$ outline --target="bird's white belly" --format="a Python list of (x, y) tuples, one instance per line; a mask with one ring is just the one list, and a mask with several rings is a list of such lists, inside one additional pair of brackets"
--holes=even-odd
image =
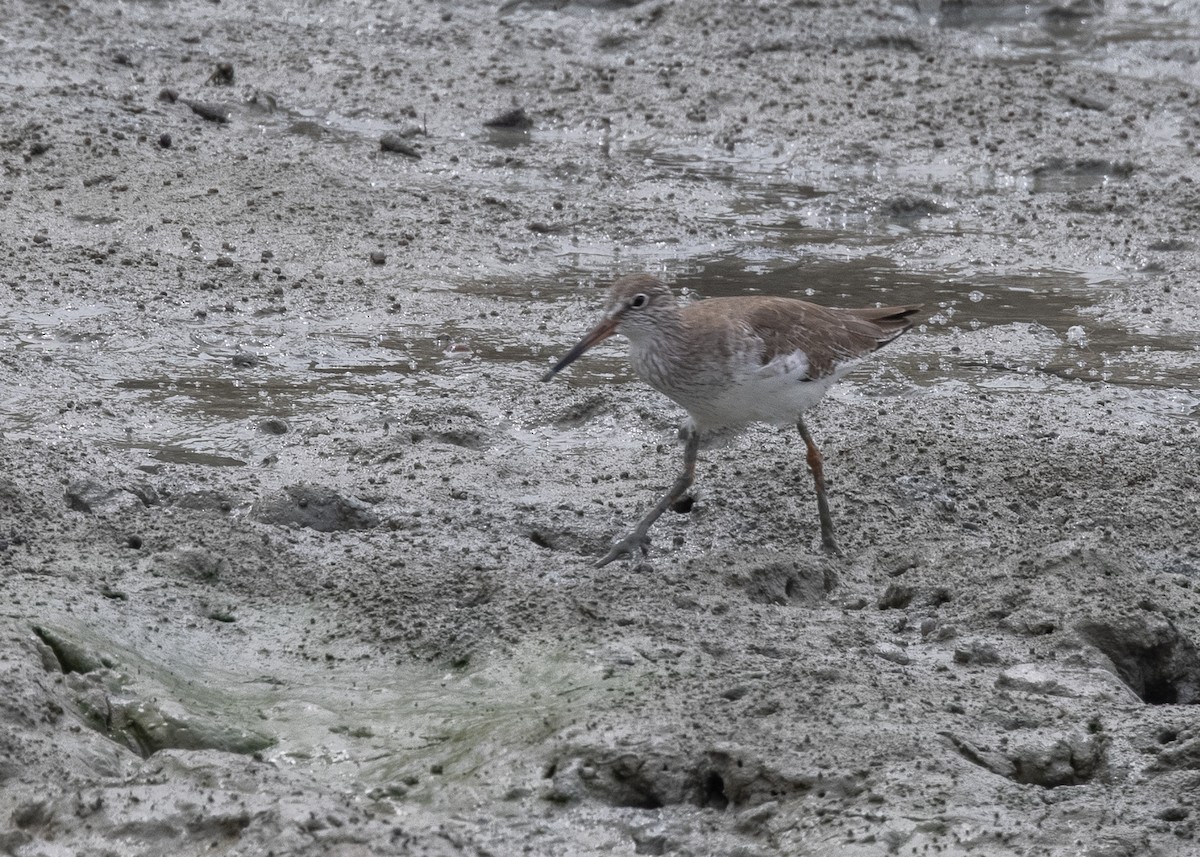
[(660, 363), (653, 354), (639, 353), (642, 349), (632, 348), (630, 356), (634, 369), (641, 378), (684, 408), (701, 431), (733, 430), (757, 422), (779, 425), (794, 425), (801, 415), (819, 401), (833, 384), (850, 366), (839, 366), (836, 371), (818, 379), (810, 379), (807, 357), (801, 352), (779, 357), (765, 365), (746, 359), (735, 359), (705, 374), (702, 367), (683, 368)]
[(779, 425), (794, 425), (802, 414), (816, 404), (826, 393), (834, 381), (833, 376), (815, 380), (807, 380), (791, 375), (778, 374), (714, 390), (711, 396), (700, 397), (687, 402), (680, 401), (701, 428), (737, 428), (757, 422)]

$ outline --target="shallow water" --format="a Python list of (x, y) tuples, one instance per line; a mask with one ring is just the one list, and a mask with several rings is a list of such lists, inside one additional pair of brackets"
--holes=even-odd
[[(120, 448), (144, 450), (151, 461), (237, 466), (262, 461), (279, 442), (265, 421), (282, 419), (284, 428), (367, 406), (382, 422), (429, 389), (475, 383), (474, 373), (490, 364), (536, 381), (544, 362), (567, 348), (600, 311), (604, 283), (589, 271), (578, 278), (494, 280), (461, 284), (458, 290), (497, 310), (430, 329), (418, 319), (379, 315), (279, 317), (268, 326), (253, 318), (231, 317), (210, 323), (181, 350), (123, 331), (96, 328), (107, 308), (95, 305), (0, 313), (0, 343), (45, 354), (65, 376), (93, 379), (111, 407), (129, 416), (115, 423), (78, 408), (51, 416), (19, 390), (6, 390), (0, 409), (10, 436), (84, 433)], [(916, 330), (927, 335), (870, 363), (891, 366), (916, 387), (958, 382), (991, 387), (1001, 378), (1008, 389), (1039, 389), (1046, 379), (1103, 384), (1152, 393), (1146, 407), (1171, 415), (1198, 416), (1195, 376), (1200, 354), (1194, 337), (1155, 335), (1104, 325), (1091, 310), (1130, 275), (1119, 271), (1047, 270), (1015, 273), (920, 269), (859, 247), (852, 255), (822, 255), (809, 246), (771, 257), (764, 252), (693, 257), (675, 268), (675, 287), (697, 298), (758, 293), (802, 298), (829, 305), (924, 304), (926, 311)], [(620, 346), (602, 346), (580, 364), (578, 383), (635, 382)], [(559, 329), (538, 331), (534, 316), (521, 318), (521, 308), (553, 306), (564, 321)], [(849, 246), (857, 236), (848, 233), (822, 246)]]

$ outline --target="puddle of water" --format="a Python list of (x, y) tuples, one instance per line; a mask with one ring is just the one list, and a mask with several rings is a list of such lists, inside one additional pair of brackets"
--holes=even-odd
[(1126, 75), (1163, 80), (1175, 79), (1194, 84), (1200, 81), (1197, 63), (1200, 26), (1194, 3), (1109, 3), (1099, 4), (942, 2), (938, 0), (917, 0), (918, 13), (932, 25), (981, 33), (988, 37), (980, 39), (980, 49), (1022, 63), (1046, 58), (1057, 64), (1071, 61), (1092, 64)]
[[(1097, 324), (1088, 312), (1107, 292), (1119, 287), (1118, 273), (1101, 270), (1090, 272), (1053, 271), (998, 273), (947, 270), (931, 271), (902, 267), (889, 257), (872, 255), (835, 259), (820, 257), (771, 262), (728, 255), (695, 258), (675, 269), (674, 285), (679, 292), (701, 298), (753, 294), (795, 297), (834, 306), (921, 304), (927, 309), (918, 329), (945, 332), (948, 336), (933, 343), (938, 353), (889, 359), (889, 364), (908, 375), (910, 382), (925, 386), (962, 380), (983, 386), (1003, 375), (1009, 385), (1020, 385), (1019, 376), (1108, 383), (1135, 390), (1178, 390), (1180, 397), (1155, 396), (1153, 407), (1172, 414), (1197, 415), (1195, 381), (1200, 349), (1194, 336), (1149, 335)], [(621, 348), (606, 349), (602, 346), (589, 356), (589, 375), (606, 380), (635, 381)], [(544, 284), (539, 296), (578, 303), (581, 296), (576, 286)], [(595, 312), (600, 312), (603, 291), (597, 288), (594, 301)], [(505, 286), (496, 286), (493, 293), (504, 294)]]
[(107, 307), (66, 305), (33, 312), (0, 308), (0, 345), (33, 350), (54, 357), (45, 370), (62, 375), (62, 387), (78, 388), (78, 403), (44, 398), (35, 385), (8, 384), (0, 395), (0, 415), (7, 435), (66, 442), (82, 437), (114, 448), (146, 451), (148, 461), (228, 466), (257, 463), (289, 439), (263, 433), (259, 424), (272, 417), (301, 425), (344, 408), (367, 420), (375, 407), (381, 418), (404, 413), (422, 388), (442, 388), (468, 382), (482, 361), (521, 363), (536, 359), (532, 345), (511, 341), (487, 318), (468, 318), (427, 327), (418, 319), (354, 315), (279, 319), (270, 326), (255, 318), (233, 318), (203, 325), (203, 339), (180, 331), (166, 339), (105, 320), (114, 312)]
[(919, 0), (918, 9), (940, 26), (958, 29), (986, 29), (1035, 27), (1046, 35), (1059, 38), (1085, 40), (1089, 35), (1096, 19), (1103, 15), (1103, 8), (1087, 9), (1081, 5), (1078, 11), (1071, 11), (1057, 3), (985, 3), (959, 2), (943, 3), (938, 0)]

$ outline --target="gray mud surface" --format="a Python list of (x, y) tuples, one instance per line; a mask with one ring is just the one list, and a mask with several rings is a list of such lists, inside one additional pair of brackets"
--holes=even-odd
[[(0, 853), (15, 855), (385, 854), (1194, 855), (1200, 818), (1200, 612), (1200, 7), (1194, 2), (1049, 5), (669, 2), (131, 2), (5, 0), (0, 18)], [(810, 478), (796, 433), (761, 427), (701, 456), (696, 507), (658, 522), (648, 564), (591, 565), (674, 478), (680, 412), (631, 376), (619, 342), (598, 348), (549, 385), (537, 378), (594, 321), (607, 282), (646, 269), (701, 297), (741, 293), (800, 295), (832, 305), (924, 302), (923, 323), (842, 382), (809, 417), (824, 454), (843, 557), (821, 554)]]

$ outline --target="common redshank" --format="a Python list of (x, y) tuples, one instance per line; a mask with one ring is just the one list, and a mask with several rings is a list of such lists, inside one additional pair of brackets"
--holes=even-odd
[(713, 298), (680, 305), (668, 286), (648, 273), (620, 277), (611, 287), (606, 311), (597, 325), (541, 377), (546, 382), (593, 346), (618, 333), (630, 340), (629, 358), (636, 375), (688, 411), (679, 433), (684, 443), (684, 466), (667, 493), (596, 565), (601, 567), (621, 557), (648, 553), (650, 528), (663, 513), (683, 498), (693, 482), (701, 437), (734, 432), (756, 422), (796, 426), (807, 448), (807, 462), (814, 477), (823, 548), (838, 551), (826, 493), (822, 457), (802, 417), (858, 360), (889, 343), (910, 328), (920, 305), (852, 309), (830, 308), (794, 298), (759, 296)]

